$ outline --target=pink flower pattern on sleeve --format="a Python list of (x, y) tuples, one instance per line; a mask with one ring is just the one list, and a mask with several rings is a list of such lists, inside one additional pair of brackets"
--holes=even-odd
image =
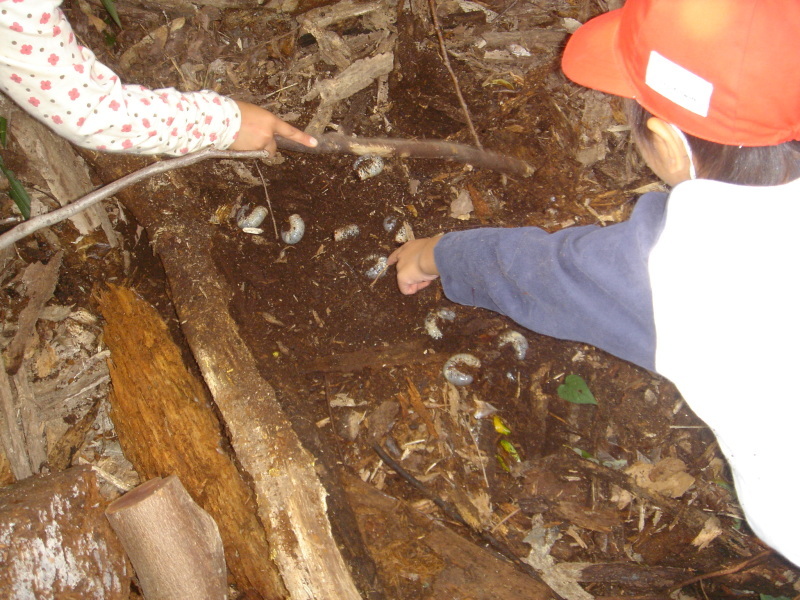
[(142, 86), (122, 84), (116, 74), (97, 60), (93, 52), (77, 43), (71, 27), (59, 7), (61, 0), (0, 0), (0, 89), (25, 110), (59, 134), (79, 146), (97, 150), (149, 154), (182, 155), (212, 145), (223, 150), (233, 143), (242, 121), (236, 103), (211, 91), (184, 93), (172, 88), (152, 90)]

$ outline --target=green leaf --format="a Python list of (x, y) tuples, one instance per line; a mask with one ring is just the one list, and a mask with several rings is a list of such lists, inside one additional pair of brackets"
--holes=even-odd
[(6, 167), (0, 157), (0, 170), (6, 177), (10, 183), (9, 195), (18, 207), (24, 219), (30, 219), (30, 213), (31, 199), (27, 192), (11, 170)]
[(0, 116), (0, 144), (5, 149), (7, 142), (7, 118)]
[(122, 28), (121, 22), (118, 14), (114, 0), (101, 0), (103, 5), (111, 17), (118, 27)]
[(596, 464), (600, 464), (600, 461), (596, 458), (590, 453), (580, 448), (575, 447), (571, 447), (571, 449), (584, 459), (592, 462)]
[(557, 388), (557, 393), (559, 397), (569, 402), (577, 404), (590, 404), (597, 405), (597, 402), (584, 380), (579, 375), (571, 374), (566, 376), (564, 383)]
[(788, 597), (783, 596), (777, 597), (772, 596), (765, 594), (760, 594), (760, 600), (792, 600)]

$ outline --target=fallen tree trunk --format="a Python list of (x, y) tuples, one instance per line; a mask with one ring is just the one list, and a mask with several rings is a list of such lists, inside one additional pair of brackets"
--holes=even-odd
[[(228, 309), (232, 292), (207, 251), (212, 245), (213, 232), (207, 222), (192, 219), (190, 188), (188, 184), (175, 187), (162, 185), (148, 194), (122, 194), (124, 202), (150, 234), (155, 251), (162, 259), (170, 284), (172, 299), (186, 337), (229, 433), (232, 446), (241, 467), (251, 479), (260, 517), (266, 526), (275, 562), (292, 600), (331, 598), (354, 600), (362, 596), (332, 534), (327, 509), (327, 493), (315, 469), (315, 459), (303, 446), (278, 402), (273, 388), (260, 374), (255, 360), (241, 337)], [(97, 163), (124, 169), (124, 160), (100, 158)], [(106, 172), (103, 178), (112, 179), (119, 175)]]
[(29, 477), (0, 491), (0, 595), (10, 600), (32, 598), (44, 600), (58, 598), (75, 598), (103, 600), (121, 600), (129, 598), (131, 573), (123, 549), (103, 514), (103, 502), (99, 494), (95, 476), (90, 467), (76, 467), (53, 475)]
[(171, 600), (175, 598), (194, 598), (212, 600), (224, 600), (227, 596), (227, 583), (224, 553), (218, 528), (212, 517), (194, 502), (176, 476), (172, 475), (164, 479), (158, 478), (149, 480), (110, 504), (106, 510), (106, 515), (132, 563), (146, 600)]
[(264, 528), (257, 516), (253, 493), (224, 449), (228, 446), (212, 406), (212, 400), (203, 383), (187, 370), (179, 348), (171, 339), (166, 325), (155, 309), (129, 289), (111, 285), (99, 300), (105, 323), (104, 336), (111, 353), (109, 368), (112, 382), (110, 415), (124, 453), (144, 479), (176, 475), (198, 504), (214, 518), (220, 530), (233, 583), (242, 592), (253, 590), (266, 600), (284, 598), (286, 593), (275, 564), (264, 558), (270, 555), (270, 548)]

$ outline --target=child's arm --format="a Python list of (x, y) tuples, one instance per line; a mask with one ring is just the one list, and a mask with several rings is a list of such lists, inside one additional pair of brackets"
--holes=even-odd
[[(439, 272), (446, 297), (461, 304), (484, 307), (506, 315), (531, 330), (555, 337), (588, 343), (649, 369), (654, 369), (655, 335), (647, 264), (649, 253), (662, 228), (666, 202), (665, 194), (650, 194), (641, 198), (629, 221), (606, 227), (590, 226), (569, 228), (550, 234), (538, 228), (479, 229), (447, 234), (440, 238), (411, 242), (393, 254), (399, 266), (398, 277), (401, 290), (410, 293), (425, 286), (424, 278)], [(432, 252), (435, 266), (425, 266)]]
[(61, 0), (15, 0), (3, 2), (0, 12), (0, 88), (30, 113), (62, 136), (79, 145), (95, 150), (180, 155), (211, 145), (221, 148), (252, 149), (266, 148), (274, 151), (274, 134), (282, 135), (308, 145), (313, 143), (312, 138), (285, 123), (267, 111), (244, 103), (240, 104), (210, 91), (182, 93), (174, 89), (151, 90), (142, 86), (122, 84), (114, 72), (99, 62), (91, 51), (79, 45), (69, 24), (58, 6)]

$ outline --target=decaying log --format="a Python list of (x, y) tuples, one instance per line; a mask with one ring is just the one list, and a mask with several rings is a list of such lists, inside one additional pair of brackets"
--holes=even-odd
[(53, 475), (31, 477), (0, 490), (0, 596), (11, 600), (33, 598), (44, 600), (54, 598), (73, 598), (105, 600), (121, 600), (129, 597), (131, 572), (123, 549), (103, 514), (103, 503), (98, 491), (96, 479), (90, 467), (76, 467)]
[(327, 493), (317, 474), (314, 457), (304, 448), (276, 397), (274, 389), (260, 374), (256, 361), (238, 332), (237, 324), (228, 311), (233, 293), (207, 251), (213, 244), (213, 227), (203, 220), (192, 216), (192, 193), (187, 184), (185, 193), (164, 185), (147, 194), (125, 194), (123, 201), (150, 233), (153, 245), (164, 265), (172, 292), (172, 298), (187, 340), (223, 419), (239, 464), (252, 480), (260, 518), (267, 528), (272, 554), (292, 600), (323, 598), (352, 600), (362, 597), (332, 534), (326, 503)]
[(176, 476), (151, 479), (110, 504), (106, 510), (106, 515), (132, 563), (146, 600), (172, 600), (180, 598), (194, 598), (208, 600), (221, 600), (227, 597), (226, 571), (223, 547), (217, 526), (212, 517), (194, 502)]
[(517, 600), (549, 600), (554, 597), (552, 591), (542, 583), (521, 573), (501, 557), (472, 543), (401, 501), (386, 495), (355, 477), (346, 477), (346, 490), (356, 510), (363, 535), (387, 581), (399, 591), (404, 589), (412, 578), (418, 578), (418, 591), (420, 600), (448, 598), (469, 598), (473, 600), (495, 600), (499, 598), (513, 598)]
[(286, 594), (275, 565), (269, 559), (270, 549), (264, 528), (258, 519), (253, 494), (224, 450), (227, 445), (218, 420), (213, 411), (211, 398), (203, 383), (186, 369), (179, 349), (171, 339), (167, 327), (155, 309), (129, 289), (111, 285), (100, 297), (100, 307), (106, 324), (103, 336), (111, 352), (109, 367), (113, 385), (109, 399), (112, 409), (110, 415), (124, 453), (145, 480), (175, 474), (192, 496), (215, 520), (220, 530), (233, 583), (241, 591), (254, 590), (264, 599), (284, 598)]
[[(260, 375), (254, 358), (240, 336), (235, 322), (227, 310), (232, 294), (205, 250), (211, 244), (201, 224), (186, 221), (166, 224), (156, 232), (154, 243), (167, 271), (175, 305), (188, 340), (208, 386), (223, 417), (239, 462), (252, 478), (262, 520), (268, 524), (271, 545), (285, 585), (293, 600), (322, 598), (353, 599), (361, 597), (332, 536), (326, 508), (326, 492), (316, 473), (314, 458), (302, 445), (275, 396), (274, 388)], [(180, 200), (168, 204), (178, 206)]]

